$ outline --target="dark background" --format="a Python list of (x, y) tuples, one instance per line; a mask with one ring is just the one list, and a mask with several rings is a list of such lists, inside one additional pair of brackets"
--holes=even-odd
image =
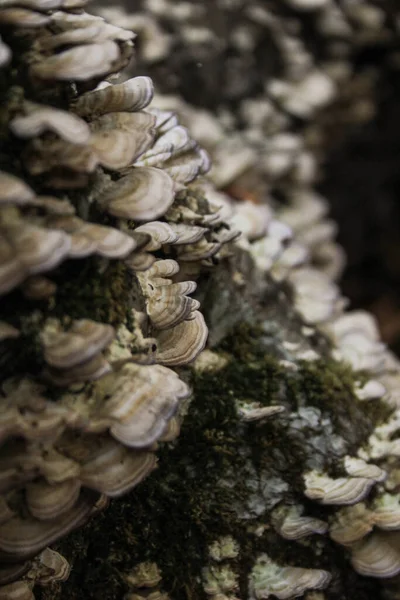
[(339, 226), (338, 240), (345, 249), (347, 256), (347, 266), (341, 281), (344, 295), (350, 298), (352, 308), (362, 307), (371, 310), (379, 320), (383, 337), (400, 355), (400, 71), (383, 65), (378, 91), (378, 111), (373, 121), (353, 131), (344, 139), (339, 147), (332, 151), (325, 166), (325, 179), (320, 188), (330, 201), (332, 214)]

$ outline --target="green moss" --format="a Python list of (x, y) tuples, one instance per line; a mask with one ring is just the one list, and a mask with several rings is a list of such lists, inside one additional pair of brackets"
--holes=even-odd
[(391, 409), (384, 402), (361, 402), (355, 394), (354, 389), (355, 384), (359, 379), (348, 365), (330, 359), (313, 362), (303, 362), (292, 393), (298, 399), (304, 398), (307, 406), (314, 406), (320, 409), (323, 414), (329, 415), (335, 427), (336, 432), (347, 441), (350, 454), (354, 452), (369, 436), (375, 427), (389, 416)]
[[(275, 419), (256, 425), (243, 426), (236, 414), (235, 401), (258, 401), (265, 405), (275, 404), (284, 400), (293, 411), (302, 406), (314, 406), (332, 416), (338, 434), (349, 435), (349, 444), (362, 442), (372, 429), (374, 421), (353, 406), (360, 405), (353, 393), (353, 375), (347, 367), (333, 361), (302, 364), (299, 372), (287, 371), (263, 347), (259, 329), (241, 326), (217, 349), (229, 358), (228, 366), (216, 373), (191, 374), (194, 397), (180, 435), (175, 444), (162, 446), (158, 452), (159, 469), (127, 496), (111, 503), (110, 508), (88, 525), (59, 544), (59, 550), (72, 560), (74, 566), (70, 578), (53, 598), (73, 600), (122, 600), (128, 589), (123, 576), (139, 562), (148, 560), (156, 562), (163, 574), (162, 587), (176, 600), (201, 600), (205, 597), (200, 581), (201, 571), (207, 562), (207, 546), (221, 535), (230, 534), (239, 541), (241, 552), (235, 564), (241, 574), (239, 597), (247, 597), (247, 577), (257, 553), (266, 552), (283, 564), (308, 565), (341, 572), (336, 587), (337, 599), (351, 582), (355, 600), (367, 600), (369, 592), (361, 579), (354, 573), (343, 555), (327, 537), (322, 538), (323, 552), (317, 558), (312, 546), (303, 546), (280, 539), (271, 526), (261, 538), (248, 532), (249, 521), (237, 517), (237, 507), (245, 504), (249, 494), (244, 477), (249, 460), (242, 449), (250, 449), (250, 460), (259, 475), (263, 470), (281, 477), (291, 485), (284, 502), (304, 501), (302, 490), (302, 475), (307, 454), (303, 438), (293, 435), (284, 419)], [(308, 513), (325, 519), (331, 510), (306, 501)], [(344, 414), (355, 430), (361, 424), (355, 440), (343, 425)], [(231, 488), (220, 484), (232, 474), (236, 484)], [(259, 521), (268, 525), (268, 510)], [(374, 592), (379, 599), (378, 583)]]
[(19, 289), (15, 290), (4, 298), (2, 305), (2, 319), (23, 330), (26, 323), (38, 319), (37, 314), (42, 314), (42, 320), (52, 317), (59, 318), (66, 322), (72, 319), (82, 319), (87, 318), (116, 326), (128, 319), (133, 304), (135, 300), (135, 278), (126, 265), (119, 261), (102, 262), (96, 256), (85, 260), (68, 261), (52, 272), (51, 278), (57, 285), (56, 294), (49, 299), (41, 300), (26, 300)]
[(52, 317), (60, 318), (66, 326), (73, 319), (89, 319), (117, 326), (124, 321), (129, 328), (132, 324), (131, 307), (140, 300), (135, 297), (136, 289), (134, 277), (129, 269), (121, 261), (112, 261), (104, 264), (104, 270), (99, 270), (101, 263), (98, 258), (94, 257), (82, 261), (68, 261), (52, 273), (52, 279), (57, 285), (56, 294), (48, 300), (34, 301), (25, 299), (20, 290), (15, 290), (2, 299), (2, 319), (16, 327), (21, 333), (20, 337), (14, 340), (7, 340), (1, 343), (0, 360), (0, 376), (2, 380), (20, 373), (29, 373), (38, 374), (44, 365), (42, 349), (39, 339), (40, 332), (46, 319)]
[(94, 257), (83, 261), (70, 261), (61, 267), (54, 278), (57, 284), (57, 292), (49, 309), (50, 315), (60, 317), (67, 315), (73, 319), (89, 318), (96, 321), (117, 325), (126, 320), (129, 315), (133, 302), (134, 288), (134, 275), (122, 261), (113, 261), (101, 263), (100, 259)]

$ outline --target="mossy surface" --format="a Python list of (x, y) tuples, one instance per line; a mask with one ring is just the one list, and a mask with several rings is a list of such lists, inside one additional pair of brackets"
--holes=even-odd
[(140, 300), (134, 275), (122, 261), (103, 261), (95, 256), (85, 260), (67, 261), (52, 273), (52, 279), (57, 285), (56, 293), (49, 299), (35, 301), (26, 299), (18, 289), (7, 295), (2, 301), (1, 319), (16, 327), (21, 333), (20, 338), (13, 340), (5, 340), (1, 345), (0, 357), (1, 375), (2, 380), (19, 373), (30, 373), (37, 375), (44, 365), (43, 353), (40, 341), (40, 333), (47, 318), (59, 318), (67, 329), (72, 319), (88, 319), (117, 326), (123, 322), (129, 327), (132, 323), (131, 308), (138, 305)]
[[(42, 600), (122, 600), (129, 589), (125, 577), (137, 563), (147, 560), (157, 562), (163, 577), (161, 588), (169, 593), (173, 600), (200, 600), (206, 598), (201, 583), (201, 570), (209, 562), (208, 545), (220, 536), (230, 534), (240, 543), (240, 554), (231, 564), (238, 573), (240, 589), (236, 595), (247, 599), (248, 576), (257, 555), (264, 551), (280, 563), (331, 570), (335, 577), (327, 598), (347, 598), (348, 589), (352, 589), (352, 600), (368, 600), (373, 592), (375, 599), (380, 599), (379, 584), (357, 576), (351, 568), (344, 552), (326, 537), (319, 537), (318, 552), (315, 552), (316, 536), (310, 543), (300, 544), (281, 539), (270, 524), (270, 509), (244, 519), (239, 514), (248, 504), (250, 491), (246, 481), (250, 466), (260, 479), (278, 476), (289, 485), (275, 502), (304, 503), (307, 514), (326, 519), (333, 511), (304, 499), (302, 477), (310, 448), (301, 442), (310, 432), (292, 432), (286, 419), (275, 418), (258, 424), (242, 425), (235, 410), (235, 401), (257, 401), (264, 405), (279, 404), (283, 400), (292, 412), (303, 405), (314, 406), (331, 415), (335, 433), (345, 438), (345, 450), (363, 442), (375, 426), (376, 416), (366, 414), (354, 395), (352, 371), (337, 362), (302, 364), (298, 372), (290, 372), (265, 351), (258, 329), (240, 327), (217, 349), (228, 358), (228, 366), (216, 373), (190, 374), (194, 395), (179, 438), (174, 444), (162, 445), (158, 451), (159, 467), (148, 479), (126, 497), (112, 502), (110, 507), (86, 526), (60, 543), (57, 548), (74, 564), (69, 580), (58, 588), (44, 589), (39, 596)], [(325, 456), (326, 466), (333, 468), (338, 457)], [(261, 524), (266, 526), (263, 534), (255, 535), (251, 531)], [(343, 426), (344, 413), (357, 434)], [(234, 485), (228, 484), (233, 475)]]
[(51, 310), (52, 315), (61, 317), (66, 314), (70, 317), (76, 319), (89, 318), (95, 321), (111, 324), (115, 326), (125, 321), (133, 304), (134, 276), (129, 268), (122, 261), (106, 261), (101, 269), (101, 261), (97, 257), (83, 261), (70, 261), (62, 267), (56, 281), (58, 286)]

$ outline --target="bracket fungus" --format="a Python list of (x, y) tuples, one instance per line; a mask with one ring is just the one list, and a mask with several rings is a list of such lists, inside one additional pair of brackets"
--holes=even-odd
[(320, 519), (304, 516), (302, 516), (302, 510), (296, 506), (290, 507), (284, 506), (274, 510), (272, 517), (274, 525), (280, 535), (286, 539), (291, 539), (295, 540), (303, 538), (313, 534), (325, 534), (328, 530), (328, 524)]
[(295, 567), (281, 567), (270, 559), (266, 554), (259, 556), (250, 574), (250, 597), (257, 599), (265, 599), (274, 596), (280, 600), (284, 600), (303, 595), (306, 590), (324, 589), (328, 584), (331, 578), (330, 574), (322, 570), (297, 568)]
[(316, 472), (309, 472), (304, 476), (305, 488), (305, 494), (308, 498), (319, 501), (323, 504), (334, 504), (338, 505), (355, 504), (367, 496), (370, 490), (375, 483), (374, 479), (363, 477), (343, 477), (335, 479)]
[[(352, 584), (355, 600), (389, 597), (383, 581), (400, 573), (399, 534), (399, 364), (381, 341), (373, 318), (363, 312), (345, 313), (346, 304), (335, 281), (343, 267), (343, 253), (334, 240), (337, 229), (328, 216), (327, 203), (315, 190), (329, 147), (326, 124), (331, 106), (348, 102), (343, 121), (360, 101), (360, 92), (345, 100), (352, 81), (351, 56), (379, 38), (390, 62), (393, 16), (369, 1), (338, 3), (319, 0), (217, 2), (208, 28), (203, 3), (141, 0), (131, 18), (116, 6), (93, 15), (85, 12), (86, 0), (0, 0), (0, 169), (0, 600), (64, 599), (159, 600), (212, 597), (217, 600), (311, 597), (343, 598)], [(186, 96), (154, 94), (154, 88)], [(128, 67), (135, 46), (135, 64)]]
[(352, 563), (355, 570), (365, 576), (383, 578), (391, 578), (398, 574), (400, 571), (399, 533), (386, 534), (382, 533), (374, 533), (369, 537), (364, 539), (354, 546), (352, 553)]

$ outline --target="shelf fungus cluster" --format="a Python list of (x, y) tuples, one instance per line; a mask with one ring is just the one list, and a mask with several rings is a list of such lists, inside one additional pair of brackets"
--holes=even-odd
[(85, 0), (0, 1), (1, 57), (1, 113), (0, 234), (1, 354), (0, 495), (0, 598), (33, 598), (33, 586), (66, 579), (70, 568), (63, 557), (46, 548), (106, 506), (108, 499), (126, 493), (156, 468), (158, 443), (173, 441), (180, 429), (175, 415), (181, 401), (189, 396), (189, 387), (172, 368), (192, 362), (204, 347), (208, 331), (198, 301), (191, 297), (197, 284), (185, 277), (186, 270), (198, 275), (237, 233), (223, 224), (214, 206), (188, 184), (209, 169), (209, 158), (172, 113), (151, 108), (154, 84), (144, 75), (115, 85), (104, 79), (124, 68), (132, 54), (134, 34), (83, 11)]
[[(353, 76), (348, 68), (353, 46), (389, 38), (383, 11), (367, 2), (289, 1), (264, 3), (255, 1), (219, 2), (216, 17), (228, 10), (233, 29), (228, 41), (203, 25), (204, 3), (149, 0), (128, 20), (118, 8), (109, 12), (111, 22), (85, 11), (86, 0), (0, 0), (0, 600), (79, 600), (169, 600), (257, 600), (294, 597), (340, 599), (351, 589), (355, 600), (367, 600), (371, 585), (377, 600), (393, 590), (381, 583), (400, 574), (399, 363), (381, 342), (373, 319), (364, 312), (345, 313), (346, 302), (335, 282), (343, 263), (326, 203), (314, 190), (325, 154), (324, 109), (336, 101)], [(190, 106), (187, 82), (181, 85), (181, 65), (195, 47), (209, 66), (217, 55), (228, 54), (226, 89), (215, 98), (215, 68), (206, 73), (200, 101), (216, 114)], [(319, 64), (304, 38), (303, 24), (307, 22), (326, 58)], [(177, 96), (154, 96), (152, 78), (138, 74), (145, 63), (162, 91), (185, 92), (186, 101)], [(177, 66), (176, 90), (161, 84)], [(278, 69), (258, 59), (270, 48)], [(137, 41), (136, 66), (126, 70)], [(87, 536), (87, 543), (74, 543), (74, 535)], [(107, 565), (107, 586), (102, 580)]]
[[(376, 106), (376, 83), (380, 74), (375, 61), (356, 60), (377, 47), (389, 52), (396, 51), (396, 11), (371, 0), (321, 0), (313, 2), (294, 0), (264, 2), (260, 0), (216, 1), (212, 19), (208, 18), (208, 4), (192, 0), (178, 5), (172, 0), (138, 0), (133, 8), (129, 0), (124, 0), (121, 7), (104, 6), (98, 10), (116, 24), (124, 24), (138, 32), (138, 65), (152, 76), (159, 92), (174, 96), (185, 123), (186, 117), (195, 136), (208, 149), (212, 150), (214, 167), (211, 174), (217, 186), (229, 186), (234, 195), (259, 199), (270, 193), (270, 199), (295, 232), (300, 242), (308, 248), (313, 263), (335, 278), (342, 272), (345, 261), (343, 251), (335, 241), (336, 225), (328, 216), (327, 201), (313, 189), (320, 181), (319, 169), (329, 148), (336, 145), (348, 128), (368, 121), (373, 116)], [(257, 169), (258, 175), (246, 173), (250, 164)], [(192, 106), (202, 107), (198, 115), (193, 115)], [(154, 54), (149, 54), (148, 47), (153, 47)]]

